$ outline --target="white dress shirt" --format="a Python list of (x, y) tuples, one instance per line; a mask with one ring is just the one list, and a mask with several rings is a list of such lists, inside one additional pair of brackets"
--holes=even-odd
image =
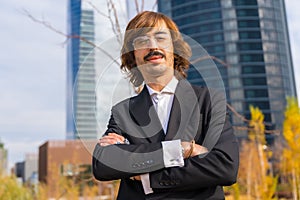
[[(165, 134), (167, 133), (167, 129), (171, 110), (174, 98), (175, 91), (178, 83), (178, 81), (174, 76), (171, 81), (164, 87), (162, 91), (156, 91), (147, 85), (146, 86), (148, 90), (162, 126)], [(180, 167), (184, 166), (184, 162), (181, 147), (181, 140), (173, 140), (171, 141), (162, 141), (163, 156), (164, 164), (165, 168), (172, 167)], [(142, 174), (141, 179), (142, 183), (145, 194), (154, 193), (150, 185), (150, 179), (149, 174)]]
[(174, 76), (169, 83), (160, 91), (156, 91), (147, 85), (146, 86), (148, 90), (152, 100), (154, 106), (156, 110), (165, 134), (167, 133), (167, 129), (170, 113), (172, 106), (173, 101), (175, 92), (178, 82), (178, 81)]

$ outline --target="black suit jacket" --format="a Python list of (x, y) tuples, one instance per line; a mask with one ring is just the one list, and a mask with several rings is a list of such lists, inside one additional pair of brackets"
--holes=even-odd
[[(175, 93), (169, 121), (167, 133), (165, 134), (163, 130), (153, 106), (151, 98), (146, 87), (143, 90), (139, 95), (126, 100), (119, 103), (112, 108), (112, 114), (105, 134), (112, 132), (118, 133), (129, 140), (130, 145), (111, 145), (103, 147), (97, 144), (93, 154), (93, 173), (96, 179), (103, 181), (110, 180), (121, 179), (120, 187), (117, 200), (169, 199), (193, 199), (197, 200), (208, 199), (224, 199), (224, 195), (222, 186), (231, 185), (236, 181), (239, 159), (238, 143), (234, 134), (226, 112), (225, 97), (205, 87), (192, 86), (185, 80), (181, 80), (178, 84)], [(185, 160), (185, 167), (177, 167), (165, 168), (164, 165), (162, 147), (161, 141), (171, 140), (180, 139), (184, 141), (190, 141), (195, 138), (196, 143), (207, 147), (210, 151), (205, 155), (192, 157)], [(140, 181), (131, 180), (130, 177), (148, 172), (150, 176), (150, 183), (154, 193), (145, 195)]]

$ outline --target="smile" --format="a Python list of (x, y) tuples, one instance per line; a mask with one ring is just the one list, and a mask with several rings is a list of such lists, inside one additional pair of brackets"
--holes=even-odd
[(148, 53), (144, 58), (145, 61), (154, 61), (159, 60), (165, 58), (165, 55), (163, 53), (156, 51), (152, 51)]

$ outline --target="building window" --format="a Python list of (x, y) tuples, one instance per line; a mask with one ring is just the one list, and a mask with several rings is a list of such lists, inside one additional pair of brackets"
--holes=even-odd
[[(208, 12), (201, 14), (189, 16), (184, 18), (175, 20), (179, 27), (181, 25), (186, 25), (188, 24), (200, 22), (204, 21), (205, 22), (209, 20), (214, 20), (223, 18), (222, 17), (221, 12), (219, 11), (215, 12)], [(183, 14), (189, 13), (193, 11), (194, 11), (195, 8), (193, 7), (190, 8), (192, 9), (185, 11), (181, 11), (185, 9), (183, 9), (177, 10), (179, 11), (174, 11), (174, 16), (179, 16)]]
[(211, 31), (215, 31), (222, 30), (222, 23), (218, 22), (219, 23), (214, 23), (204, 24), (200, 26), (194, 26), (189, 28), (185, 28), (181, 30), (183, 33), (188, 35), (191, 34), (206, 32)]
[(78, 175), (79, 171), (78, 173), (78, 166), (74, 164), (68, 163), (64, 163), (66, 164), (61, 164), (60, 169), (61, 175), (64, 176), (73, 176)]
[(258, 9), (237, 9), (236, 11), (236, 15), (239, 17), (243, 17), (254, 16), (258, 16)]
[(242, 74), (265, 74), (265, 66), (263, 65), (259, 65), (255, 66), (242, 66)]
[(243, 78), (243, 85), (246, 86), (252, 86), (263, 85), (263, 86), (267, 84), (266, 79), (265, 77), (253, 77), (249, 78)]
[(211, 46), (204, 46), (205, 50), (206, 49), (208, 53), (213, 54), (217, 53), (221, 53), (225, 52), (225, 48), (224, 45), (213, 45)]
[(238, 27), (241, 28), (247, 28), (260, 27), (259, 21), (257, 20), (239, 20), (238, 23)]
[(257, 5), (257, 0), (233, 0), (232, 3), (233, 1), (233, 5), (237, 6), (246, 5)]
[(268, 91), (263, 89), (246, 89), (245, 92), (245, 97), (248, 98), (255, 98), (268, 97)]
[(240, 55), (240, 61), (243, 62), (263, 62), (264, 60), (264, 58), (262, 54), (244, 54)]
[(195, 8), (193, 9), (208, 9), (218, 7), (220, 6), (220, 0), (208, 0), (205, 2), (200, 2), (199, 4), (199, 0), (172, 0), (172, 7), (183, 4), (188, 3), (196, 2), (195, 3), (197, 4), (191, 5)]
[(239, 38), (242, 39), (261, 39), (261, 35), (260, 31), (240, 31), (239, 34)]
[(262, 46), (261, 42), (240, 42), (238, 45), (238, 50), (241, 51), (251, 51), (262, 50)]
[(195, 40), (201, 44), (209, 43), (214, 42), (223, 41), (224, 39), (223, 34), (221, 33), (217, 34), (212, 34), (200, 36), (194, 38)]
[(245, 103), (246, 109), (249, 109), (250, 105), (251, 105), (255, 107), (257, 107), (262, 110), (268, 110), (270, 109), (269, 104), (269, 102), (267, 101), (250, 101)]

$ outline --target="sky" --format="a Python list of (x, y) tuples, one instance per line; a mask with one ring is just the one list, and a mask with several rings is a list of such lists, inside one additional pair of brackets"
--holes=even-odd
[[(66, 115), (65, 111), (66, 103), (66, 38), (29, 19), (25, 14), (25, 10), (37, 18), (46, 21), (59, 30), (66, 32), (67, 14), (67, 0), (10, 0), (1, 2), (0, 13), (0, 98), (0, 139), (8, 150), (9, 167), (12, 167), (15, 162), (23, 161), (26, 153), (38, 153), (38, 147), (48, 140), (61, 139), (65, 139), (66, 135)], [(300, 35), (300, 23), (299, 0), (285, 0), (288, 20), (289, 32), (298, 95), (300, 95), (300, 68), (299, 70), (300, 56)]]

